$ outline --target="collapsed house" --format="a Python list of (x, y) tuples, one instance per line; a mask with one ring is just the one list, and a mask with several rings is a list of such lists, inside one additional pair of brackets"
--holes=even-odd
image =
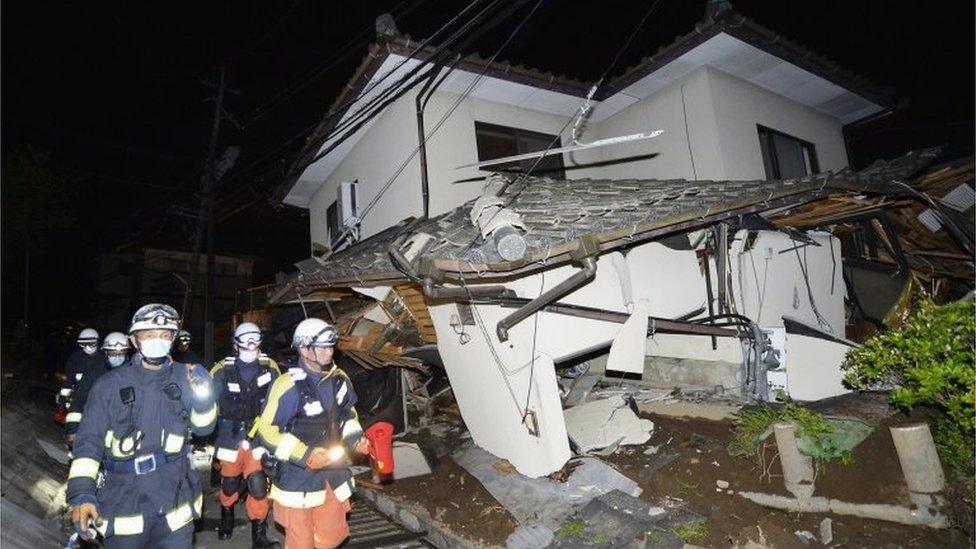
[(845, 132), (852, 126), (892, 111), (898, 103), (891, 93), (730, 10), (727, 2), (713, 2), (696, 28), (602, 86), (478, 57), (447, 56), (440, 48), (411, 40), (388, 26), (306, 144), (274, 197), (282, 204), (308, 209), (312, 255), (270, 292), (270, 301), (312, 307), (341, 326), (340, 354), (362, 371), (446, 372), (473, 441), (532, 478), (559, 470), (571, 453), (556, 372), (595, 354), (606, 354), (606, 370), (659, 387), (713, 390), (738, 398), (813, 400), (843, 393), (840, 366), (847, 348), (891, 322), (916, 286), (949, 293), (967, 285), (972, 263), (972, 163), (937, 172), (924, 190), (911, 182), (938, 157), (938, 150), (924, 150), (859, 171), (850, 170)]
[[(351, 303), (336, 319), (342, 329), (339, 347), (367, 367), (409, 365), (434, 343), (472, 437), (476, 444), (513, 463), (525, 475), (535, 477), (557, 471), (570, 456), (556, 369), (579, 356), (609, 349), (608, 370), (644, 375), (661, 387), (721, 387), (725, 393), (760, 400), (813, 400), (841, 394), (841, 363), (860, 324), (877, 322), (873, 307), (892, 309), (901, 298), (904, 286), (885, 298), (860, 289), (863, 258), (846, 255), (836, 228), (861, 219), (889, 219), (884, 213), (917, 204), (931, 212), (959, 243), (957, 256), (971, 263), (972, 234), (946, 207), (903, 185), (938, 154), (928, 149), (860, 171), (776, 181), (557, 180), (497, 174), (489, 177), (484, 196), (439, 217), (409, 220), (322, 260), (313, 258), (298, 264), (299, 272), (274, 291), (273, 302), (310, 301), (344, 287)], [(898, 233), (874, 233), (890, 250), (894, 274), (907, 259)], [(837, 202), (858, 206), (845, 215), (809, 215), (812, 209)], [(511, 257), (506, 238), (519, 240), (520, 257)], [(912, 279), (910, 266), (897, 280)], [(506, 221), (488, 225), (490, 217)]]

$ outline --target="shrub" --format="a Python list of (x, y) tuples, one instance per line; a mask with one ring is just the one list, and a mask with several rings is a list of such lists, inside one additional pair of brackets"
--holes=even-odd
[(971, 475), (972, 461), (971, 442), (976, 431), (976, 356), (973, 345), (976, 338), (976, 302), (970, 300), (938, 305), (926, 299), (920, 299), (902, 329), (886, 332), (866, 341), (861, 348), (851, 350), (846, 357), (844, 382), (851, 388), (859, 390), (893, 388), (890, 398), (893, 405), (906, 410), (921, 405), (934, 407), (945, 413), (945, 419), (936, 422), (935, 437), (943, 459), (952, 466)]

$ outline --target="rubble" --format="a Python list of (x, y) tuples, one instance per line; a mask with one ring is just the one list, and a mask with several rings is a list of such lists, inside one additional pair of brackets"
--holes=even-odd
[(432, 472), (425, 456), (417, 444), (397, 441), (393, 443), (394, 474), (394, 480), (398, 480), (410, 477), (428, 475)]
[(826, 517), (821, 521), (819, 529), (821, 541), (822, 545), (829, 545), (833, 541), (832, 518)]
[(567, 433), (578, 453), (584, 454), (614, 445), (627, 445), (642, 444), (649, 440), (654, 426), (650, 420), (640, 419), (631, 408), (627, 400), (620, 395), (585, 403), (565, 411), (565, 417)]

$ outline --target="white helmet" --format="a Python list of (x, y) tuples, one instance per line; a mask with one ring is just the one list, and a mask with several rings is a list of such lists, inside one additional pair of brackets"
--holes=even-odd
[(179, 331), (179, 315), (170, 305), (154, 303), (145, 305), (137, 310), (133, 317), (129, 330), (129, 334), (142, 330), (164, 329), (175, 331)]
[(108, 351), (122, 351), (130, 348), (129, 341), (125, 334), (118, 332), (110, 332), (105, 338), (102, 344), (102, 349)]
[(79, 334), (77, 340), (78, 343), (83, 345), (86, 344), (97, 344), (99, 337), (99, 335), (97, 331), (91, 328), (84, 328)]
[(297, 325), (293, 336), (292, 347), (297, 348), (312, 346), (323, 347), (333, 347), (338, 340), (338, 333), (334, 327), (326, 321), (316, 318), (309, 318), (302, 321)]
[(252, 322), (243, 322), (236, 327), (233, 337), (234, 343), (237, 347), (244, 349), (254, 349), (260, 346), (262, 341), (262, 336), (260, 328)]

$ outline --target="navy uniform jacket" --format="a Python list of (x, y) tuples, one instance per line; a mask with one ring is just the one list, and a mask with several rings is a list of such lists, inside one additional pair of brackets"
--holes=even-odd
[[(327, 481), (340, 501), (345, 501), (352, 493), (354, 486), (350, 469), (346, 467), (314, 471), (306, 468), (305, 464), (311, 450), (310, 446), (287, 431), (295, 416), (325, 414), (335, 418), (334, 431), (339, 435), (350, 453), (363, 434), (355, 408), (356, 395), (349, 377), (334, 364), (329, 371), (321, 373), (302, 366), (294, 366), (276, 380), (270, 391), (265, 408), (258, 422), (258, 431), (262, 444), (281, 461), (280, 471), (272, 486), (271, 499), (288, 507), (313, 507), (324, 503), (325, 485)], [(314, 388), (319, 405), (308, 406), (303, 415), (300, 411), (301, 396), (296, 384), (308, 380)]]
[(71, 354), (65, 366), (65, 384), (59, 394), (66, 399), (66, 429), (69, 434), (75, 432), (82, 417), (83, 410), (87, 396), (87, 389), (93, 385), (94, 379), (105, 373), (108, 368), (106, 362), (106, 356), (100, 349), (90, 355), (79, 349)]
[[(216, 400), (219, 404), (222, 398), (242, 395), (248, 384), (253, 391), (267, 394), (280, 373), (277, 363), (262, 353), (254, 362), (246, 363), (235, 357), (228, 357), (216, 363), (211, 372)], [(238, 446), (241, 441), (253, 435), (251, 431), (255, 421), (261, 413), (265, 398), (255, 402), (255, 413), (251, 420), (243, 422), (226, 417), (224, 408), (219, 405), (217, 426), (214, 441), (218, 460), (235, 461)]]
[[(131, 357), (129, 366), (117, 368), (101, 376), (92, 388), (73, 447), (74, 456), (69, 474), (66, 498), (70, 505), (95, 502), (111, 536), (113, 526), (129, 528), (141, 513), (140, 498), (147, 498), (159, 514), (165, 517), (173, 530), (199, 516), (202, 502), (200, 480), (190, 463), (189, 435), (206, 436), (213, 431), (217, 413), (210, 376), (201, 365), (188, 365), (167, 360), (157, 372), (142, 366), (141, 356), (137, 353)], [(154, 454), (155, 470), (140, 475), (132, 471), (113, 472), (113, 468), (133, 463)], [(195, 394), (187, 377), (190, 371), (200, 380), (204, 390)], [(105, 484), (96, 490), (96, 481), (100, 465), (106, 469)], [(163, 389), (172, 384), (169, 393), (179, 393), (175, 399), (168, 395)]]

